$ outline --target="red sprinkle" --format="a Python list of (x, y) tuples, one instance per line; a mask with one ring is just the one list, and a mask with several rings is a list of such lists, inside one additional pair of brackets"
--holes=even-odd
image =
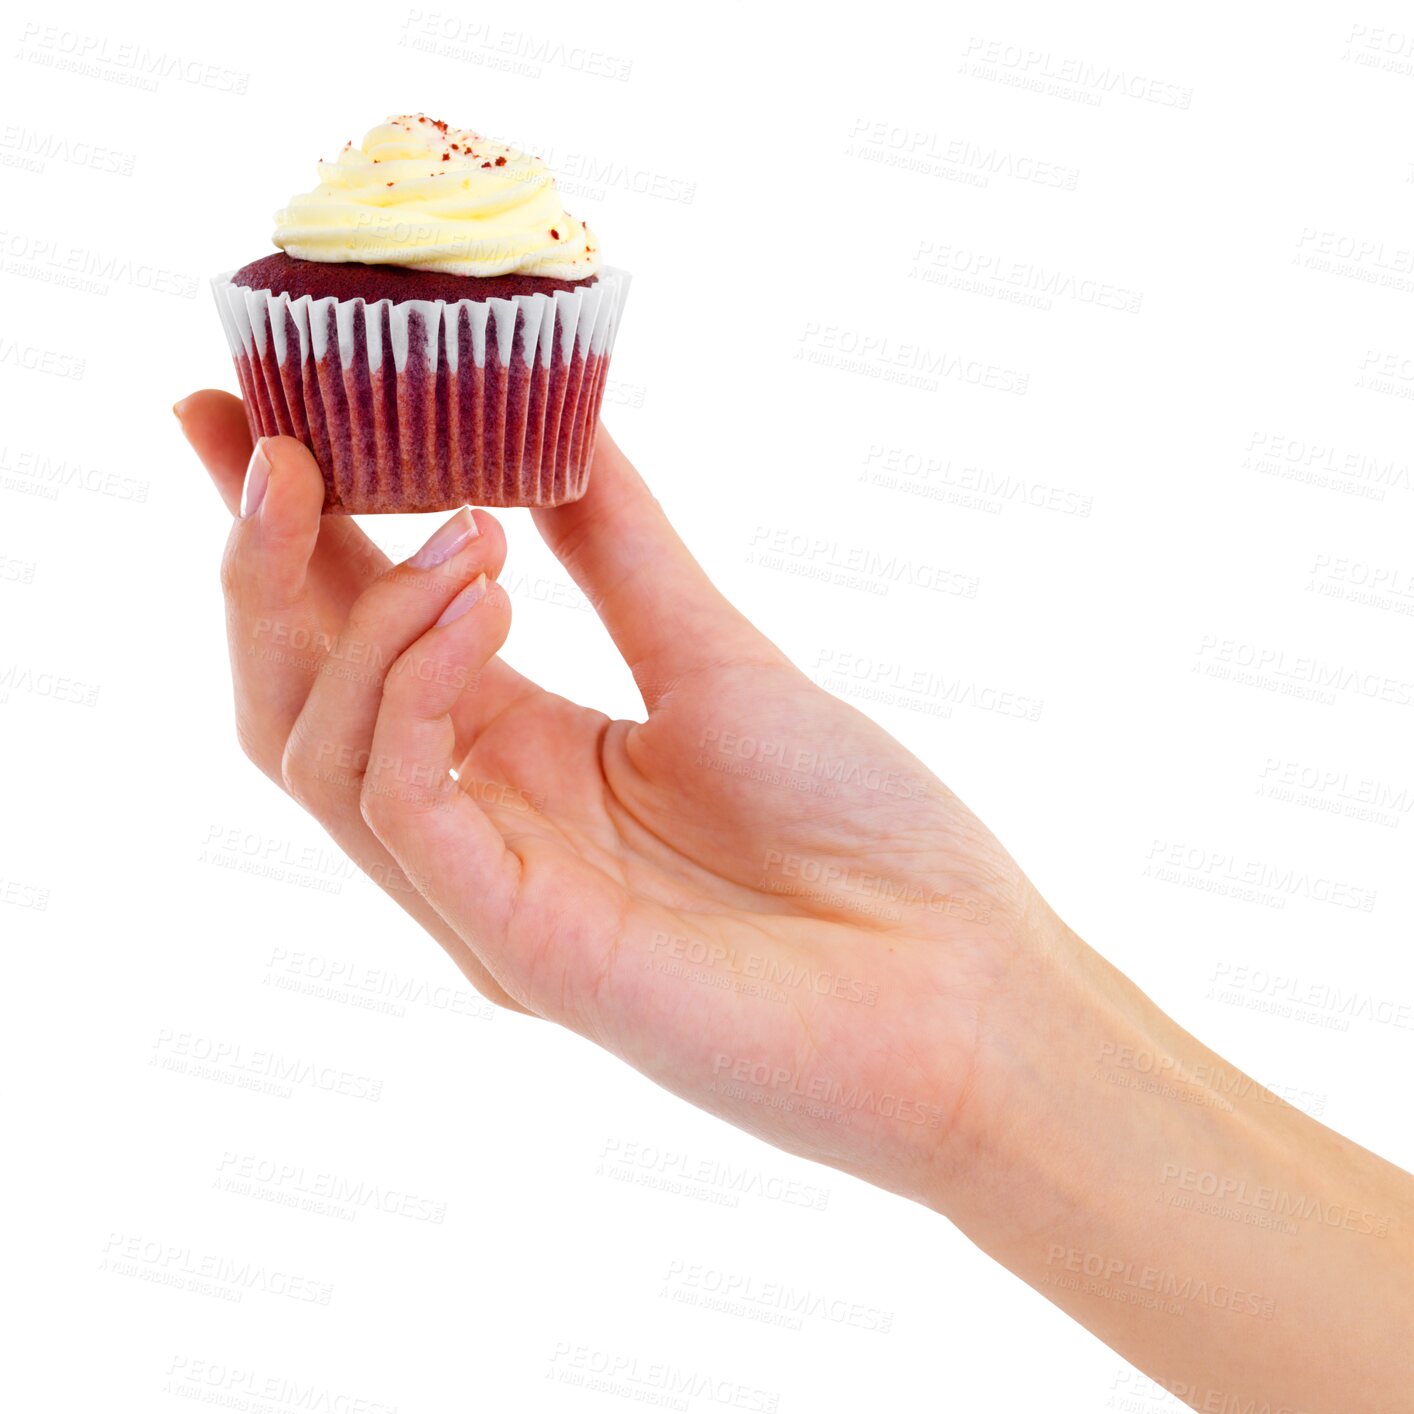
[(559, 232), (555, 229), (551, 227), (550, 233), (555, 240), (560, 239)]
[(506, 165), (506, 160), (505, 156), (498, 156), (495, 160), (495, 165), (498, 167)]

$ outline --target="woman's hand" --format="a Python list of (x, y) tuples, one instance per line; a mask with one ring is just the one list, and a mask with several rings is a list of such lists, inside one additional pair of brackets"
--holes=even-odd
[(683, 1096), (782, 1146), (922, 1197), (944, 1141), (958, 1131), (978, 1059), (978, 1034), (1018, 954), (1039, 948), (1056, 923), (999, 843), (919, 761), (864, 716), (814, 685), (717, 593), (622, 454), (601, 429), (588, 495), (575, 504), (534, 515), (542, 534), (600, 613), (644, 696), (646, 722), (615, 721), (532, 684), (496, 656), (510, 631), (510, 602), (495, 581), (506, 555), (501, 527), (485, 512), (458, 511), (410, 561), (392, 568), (348, 517), (320, 517), (324, 483), (308, 451), (292, 438), (264, 440), (254, 459), (239, 402), (205, 391), (178, 405), (183, 429), (235, 511), (223, 569), (239, 738), (248, 755), (324, 824), (336, 841), (442, 943), (485, 996), (576, 1029)]
[[(391, 567), (349, 519), (321, 516), (323, 481), (302, 445), (279, 437), (251, 451), (239, 402), (208, 391), (178, 405), (184, 428), (237, 518), (223, 569), (240, 741), (251, 758), (318, 817), (347, 852), (435, 935), (487, 997), (576, 1029), (688, 1099), (783, 1147), (933, 1205), (1000, 1261), (1195, 1408), (1404, 1409), (1409, 1401), (1404, 1351), (1413, 1310), (1414, 1184), (1406, 1174), (1288, 1106), (1190, 1037), (1056, 919), (989, 831), (912, 756), (860, 714), (810, 683), (713, 589), (623, 456), (601, 430), (588, 494), (574, 505), (535, 514), (540, 531), (597, 608), (640, 687), (648, 720), (616, 722), (531, 684), (497, 657), (510, 627), (510, 604), (496, 583), (505, 541), (491, 516), (461, 510), (407, 564)], [(1209, 1187), (1253, 1204), (1214, 1213)]]

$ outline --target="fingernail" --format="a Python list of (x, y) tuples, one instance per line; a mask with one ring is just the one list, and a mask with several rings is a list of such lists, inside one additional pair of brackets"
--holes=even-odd
[(411, 558), (408, 562), (411, 567), (419, 570), (432, 568), (444, 562), (480, 533), (470, 509), (463, 507), (456, 512), (453, 517), (443, 524)]
[(180, 421), (184, 418), (185, 409), (189, 398), (183, 398), (174, 403), (172, 410), (176, 418)]
[(487, 575), (483, 572), (471, 583), (464, 588), (448, 605), (434, 626), (439, 627), (450, 623), (462, 616), (485, 596), (488, 586)]
[(267, 489), (271, 467), (266, 448), (266, 438), (261, 438), (256, 441), (247, 470), (243, 486), (240, 514), (242, 519), (250, 517), (258, 510)]

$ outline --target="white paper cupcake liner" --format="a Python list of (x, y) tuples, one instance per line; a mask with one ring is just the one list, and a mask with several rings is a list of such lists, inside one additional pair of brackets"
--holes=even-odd
[(293, 297), (235, 285), (229, 272), (213, 279), (215, 297), (238, 374), (253, 435), (292, 435), (310, 447), (325, 477), (327, 514), (447, 510), (463, 504), (550, 506), (577, 499), (585, 489), (606, 372), (629, 282), (627, 272), (604, 267), (593, 286), (555, 293), (450, 302)]

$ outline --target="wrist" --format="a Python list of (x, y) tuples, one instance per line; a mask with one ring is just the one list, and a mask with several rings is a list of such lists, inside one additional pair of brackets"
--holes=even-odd
[[(1389, 1374), (1373, 1362), (1359, 1373), (1363, 1398), (1346, 1405), (1334, 1371), (1329, 1389), (1308, 1370), (1311, 1332), (1324, 1330), (1336, 1348), (1396, 1348), (1400, 1323), (1409, 1319), (1410, 1185), (1407, 1176), (1291, 1107), (1197, 1041), (1066, 928), (1059, 924), (1016, 965), (981, 1034), (975, 1084), (929, 1202), (989, 1253), (1141, 1369), (1197, 1408), (1237, 1408), (1235, 1401), (1264, 1398), (1272, 1409), (1375, 1408)], [(1382, 1304), (1371, 1310), (1364, 1287), (1385, 1292)]]
[(1239, 1128), (1249, 1121), (1233, 1100), (1259, 1087), (1218, 1060), (1052, 914), (1018, 954), (980, 1029), (973, 1088), (952, 1138), (959, 1145), (933, 1203), (990, 1251), (1012, 1242), (1019, 1210), (1064, 1226), (1083, 1220), (1097, 1190), (1113, 1192), (1117, 1172), (1148, 1173), (1156, 1154), (1185, 1151), (1225, 1125)]

